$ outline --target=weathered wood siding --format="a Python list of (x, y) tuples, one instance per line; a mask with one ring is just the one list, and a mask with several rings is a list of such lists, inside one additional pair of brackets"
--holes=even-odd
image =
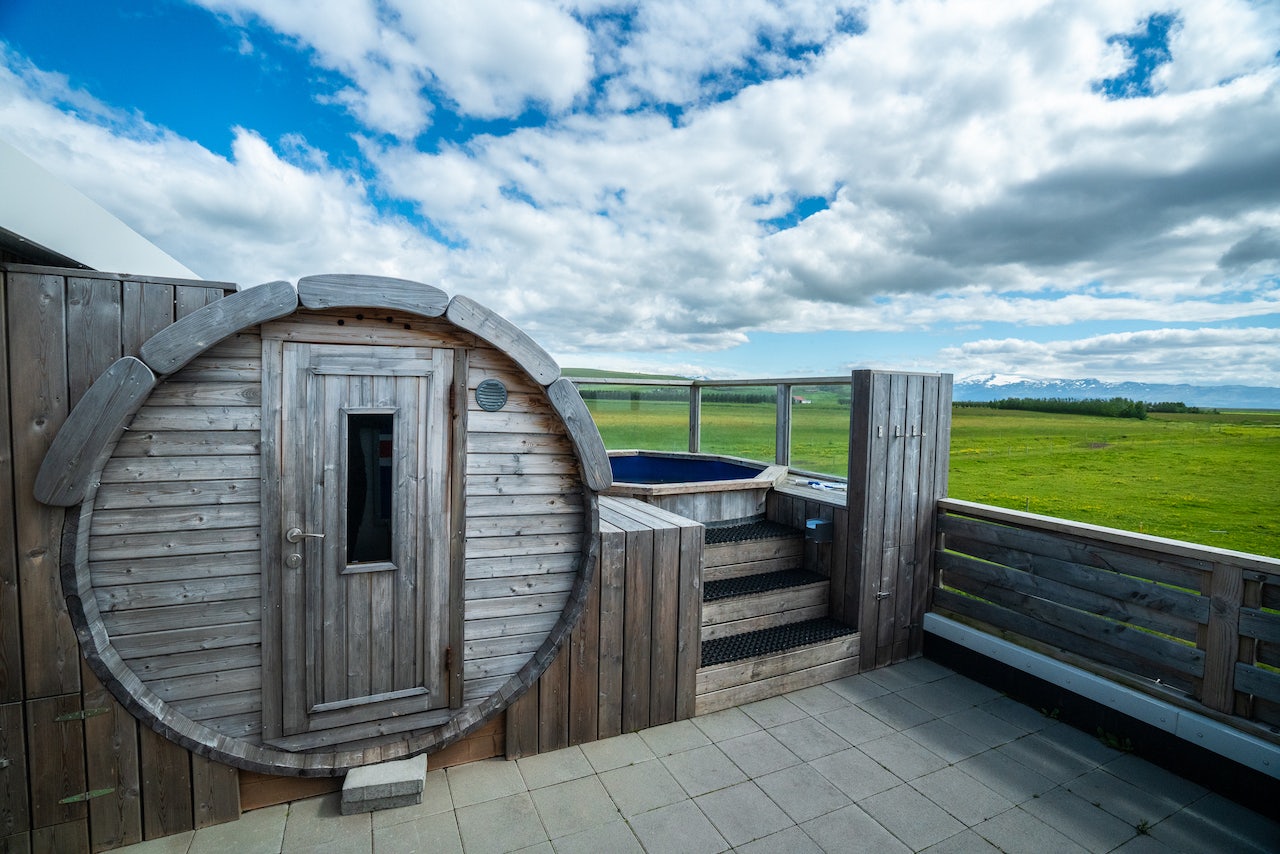
[(508, 709), (506, 750), (509, 759), (562, 748), (691, 717), (694, 713), (695, 683), (700, 657), (700, 622), (703, 525), (629, 498), (600, 498), (600, 542), (597, 583), (593, 586), (582, 616), (566, 644), (535, 685)]
[[(83, 665), (59, 581), (64, 510), (36, 503), (33, 494), (36, 473), (54, 434), (88, 387), (118, 356), (136, 354), (142, 343), (180, 317), (233, 290), (228, 285), (170, 280), (150, 280), (90, 272), (8, 265), (0, 269), (4, 287), (0, 307), (0, 354), (9, 394), (0, 395), (0, 650), (0, 754), (10, 762), (0, 769), (0, 850), (73, 852), (105, 849), (235, 818), (240, 814), (235, 770), (206, 761), (166, 742), (158, 753), (154, 735), (125, 711)], [(63, 799), (88, 793), (96, 796), (63, 804)]]
[(939, 513), (938, 589), (933, 592), (936, 610), (1086, 668), (1103, 667), (1106, 676), (1167, 700), (1209, 713), (1273, 742), (1280, 719), (1280, 680), (1273, 668), (1280, 666), (1280, 561), (947, 499)]

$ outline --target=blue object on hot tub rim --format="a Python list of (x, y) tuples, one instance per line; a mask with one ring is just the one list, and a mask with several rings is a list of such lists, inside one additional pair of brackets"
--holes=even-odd
[(713, 481), (748, 480), (760, 475), (761, 469), (720, 459), (636, 454), (629, 454), (609, 457), (615, 483), (653, 484), (692, 483)]

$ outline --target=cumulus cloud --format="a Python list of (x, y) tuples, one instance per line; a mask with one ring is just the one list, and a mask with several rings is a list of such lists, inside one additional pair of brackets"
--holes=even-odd
[(1280, 329), (1257, 327), (1231, 328), (1159, 329), (1094, 336), (1078, 340), (1033, 341), (1022, 339), (979, 340), (941, 351), (939, 355), (954, 367), (956, 374), (1017, 373), (1046, 378), (1069, 377), (1121, 381), (1139, 378), (1148, 382), (1186, 383), (1194, 365), (1196, 384), (1241, 384), (1259, 386), (1280, 386)]
[[(253, 261), (264, 275), (342, 267), (429, 279), (498, 307), (558, 353), (708, 351), (736, 346), (758, 331), (914, 331), (1000, 324), (1081, 328), (1101, 320), (1151, 326), (1221, 323), (1257, 330), (1280, 312), (1280, 19), (1268, 5), (1229, 0), (1208, 7), (1137, 0), (1032, 0), (1000, 4), (911, 0), (845, 5), (807, 0), (690, 4), (664, 0), (434, 4), (277, 0), (193, 0), (256, 37), (282, 38), (346, 83), (322, 94), (361, 123), (359, 165), (335, 168), (304, 139), (274, 140), (240, 127), (229, 159), (87, 97), (51, 74), (19, 71), (12, 55), (0, 75), (0, 123), (14, 143), (194, 267), (214, 277), (239, 277)], [(1168, 41), (1143, 86), (1113, 89), (1142, 97), (1111, 97), (1103, 82), (1139, 73), (1123, 38), (1144, 31), (1153, 15), (1169, 15)], [(446, 137), (421, 147), (417, 137), (445, 112), (455, 120), (508, 118), (512, 130)], [(1029, 360), (1087, 368), (1088, 358), (1026, 346), (1015, 351)], [(992, 355), (980, 349), (945, 354), (973, 362)], [(793, 216), (801, 200), (816, 200), (811, 216)], [(1124, 366), (1163, 371), (1135, 354)]]

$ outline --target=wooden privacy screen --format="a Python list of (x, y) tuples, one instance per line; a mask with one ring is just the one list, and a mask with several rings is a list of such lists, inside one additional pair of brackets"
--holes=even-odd
[(64, 509), (37, 503), (33, 496), (36, 473), (55, 433), (94, 380), (120, 356), (130, 354), (164, 327), (235, 290), (228, 284), (131, 278), (106, 274), (9, 265), (2, 270), (5, 297), (0, 303), (0, 356), (10, 393), (0, 396), (0, 491), (4, 505), (0, 520), (0, 760), (0, 839), (0, 851), (97, 851), (239, 817), (237, 770), (194, 755), (138, 724), (114, 699), (83, 664), (59, 580)]

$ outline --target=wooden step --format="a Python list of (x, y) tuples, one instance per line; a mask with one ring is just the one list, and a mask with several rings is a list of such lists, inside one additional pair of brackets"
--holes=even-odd
[(701, 637), (703, 641), (826, 616), (828, 612), (829, 580), (819, 574), (795, 569), (705, 582), (703, 588), (702, 625)]
[(705, 545), (703, 580), (708, 581), (797, 568), (802, 567), (804, 554), (803, 534), (797, 530), (791, 529), (792, 533), (778, 535), (763, 539), (725, 542)]
[[(705, 664), (697, 672), (695, 714), (702, 714), (820, 684), (858, 672), (860, 635), (853, 629), (826, 618), (719, 639), (703, 645), (703, 662), (711, 662), (734, 654), (731, 648), (760, 649), (758, 653), (746, 658)], [(797, 634), (803, 639), (806, 634), (816, 637), (812, 642), (786, 645)]]

